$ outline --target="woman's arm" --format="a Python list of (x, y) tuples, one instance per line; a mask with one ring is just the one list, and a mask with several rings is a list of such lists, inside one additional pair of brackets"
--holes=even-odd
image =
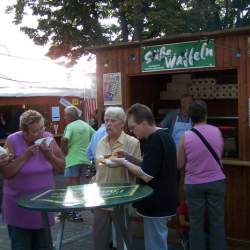
[(59, 172), (63, 171), (65, 166), (64, 156), (63, 155), (61, 150), (55, 140), (53, 140), (51, 144), (51, 147), (54, 149), (52, 150), (44, 143), (43, 142), (40, 146), (40, 148), (46, 158), (52, 165), (54, 169), (55, 170)]
[(180, 140), (178, 151), (177, 158), (177, 168), (180, 169), (184, 168), (184, 167), (186, 163), (185, 151), (184, 144), (184, 135)]
[[(29, 147), (28, 147), (26, 151), (20, 156), (13, 160), (10, 160), (8, 164), (1, 168), (1, 172), (4, 177), (9, 178), (10, 178), (16, 175), (17, 173), (22, 167), (34, 154), (38, 152), (39, 148), (39, 146), (37, 145), (33, 145)], [(14, 151), (12, 146), (8, 138), (5, 144), (5, 148), (7, 148), (10, 155), (14, 155)]]
[(188, 222), (183, 214), (180, 214), (179, 217), (179, 222), (181, 226), (185, 226), (189, 227), (190, 225), (189, 220)]

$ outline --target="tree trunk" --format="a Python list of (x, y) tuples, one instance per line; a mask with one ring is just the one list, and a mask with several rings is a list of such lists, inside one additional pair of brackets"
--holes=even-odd
[(129, 34), (128, 25), (128, 21), (126, 17), (126, 12), (125, 7), (123, 2), (122, 0), (119, 6), (120, 23), (121, 27), (121, 31), (122, 41), (127, 42), (128, 40)]
[(135, 4), (134, 11), (134, 29), (133, 40), (136, 41), (140, 41), (142, 37), (143, 25), (143, 5), (141, 1), (139, 1)]
[(222, 28), (222, 23), (220, 17), (220, 10), (219, 6), (215, 3), (215, 0), (212, 0), (210, 1), (211, 5), (214, 19), (213, 24), (213, 25), (212, 29), (215, 30), (223, 29)]

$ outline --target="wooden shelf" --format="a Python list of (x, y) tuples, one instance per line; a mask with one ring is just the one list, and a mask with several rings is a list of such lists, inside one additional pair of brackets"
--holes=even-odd
[(207, 119), (210, 120), (236, 120), (240, 118), (237, 116), (208, 116)]
[(221, 160), (223, 161), (221, 162), (225, 165), (234, 166), (241, 166), (250, 167), (250, 161), (245, 161), (237, 159), (233, 159), (225, 158)]

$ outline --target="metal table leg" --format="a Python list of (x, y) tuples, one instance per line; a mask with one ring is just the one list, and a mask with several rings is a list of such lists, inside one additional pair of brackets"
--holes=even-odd
[(116, 227), (120, 232), (124, 240), (127, 250), (132, 250), (134, 249), (132, 245), (131, 238), (129, 236), (127, 227), (125, 219), (125, 210), (124, 206), (116, 206), (114, 209), (114, 223), (116, 226)]
[(67, 216), (67, 214), (66, 213), (62, 213), (60, 217), (60, 221), (59, 228), (57, 235), (56, 242), (54, 248), (56, 250), (60, 250), (62, 245), (63, 234), (64, 232), (65, 220)]
[(46, 229), (46, 232), (49, 245), (49, 249), (52, 250), (53, 250), (53, 243), (51, 233), (49, 222), (48, 217), (48, 213), (43, 211), (41, 212), (44, 225)]

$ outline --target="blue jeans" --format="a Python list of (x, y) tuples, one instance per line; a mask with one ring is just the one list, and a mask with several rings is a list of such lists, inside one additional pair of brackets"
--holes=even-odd
[(79, 164), (65, 168), (64, 172), (64, 176), (67, 177), (80, 177), (82, 173), (85, 178), (85, 175), (89, 165), (85, 164)]
[(144, 229), (144, 236), (145, 250), (168, 250), (167, 239), (168, 233), (168, 229), (167, 224), (168, 218), (164, 217), (163, 218), (155, 217), (143, 217)]
[(36, 229), (38, 230), (30, 229), (24, 229), (13, 226), (8, 225), (8, 231), (9, 237), (11, 241), (11, 249), (14, 250), (49, 250), (50, 248), (48, 241), (47, 235), (45, 229)]
[(206, 245), (204, 231), (204, 219), (205, 209), (207, 209), (208, 217), (208, 225), (209, 229), (208, 240), (209, 250), (225, 250), (225, 243), (224, 220), (224, 207), (225, 185), (225, 180), (221, 180), (202, 184), (185, 184), (184, 191), (185, 189), (185, 195), (187, 202), (189, 214), (190, 224), (190, 231), (189, 235), (190, 239), (190, 249), (195, 250), (206, 250)]

